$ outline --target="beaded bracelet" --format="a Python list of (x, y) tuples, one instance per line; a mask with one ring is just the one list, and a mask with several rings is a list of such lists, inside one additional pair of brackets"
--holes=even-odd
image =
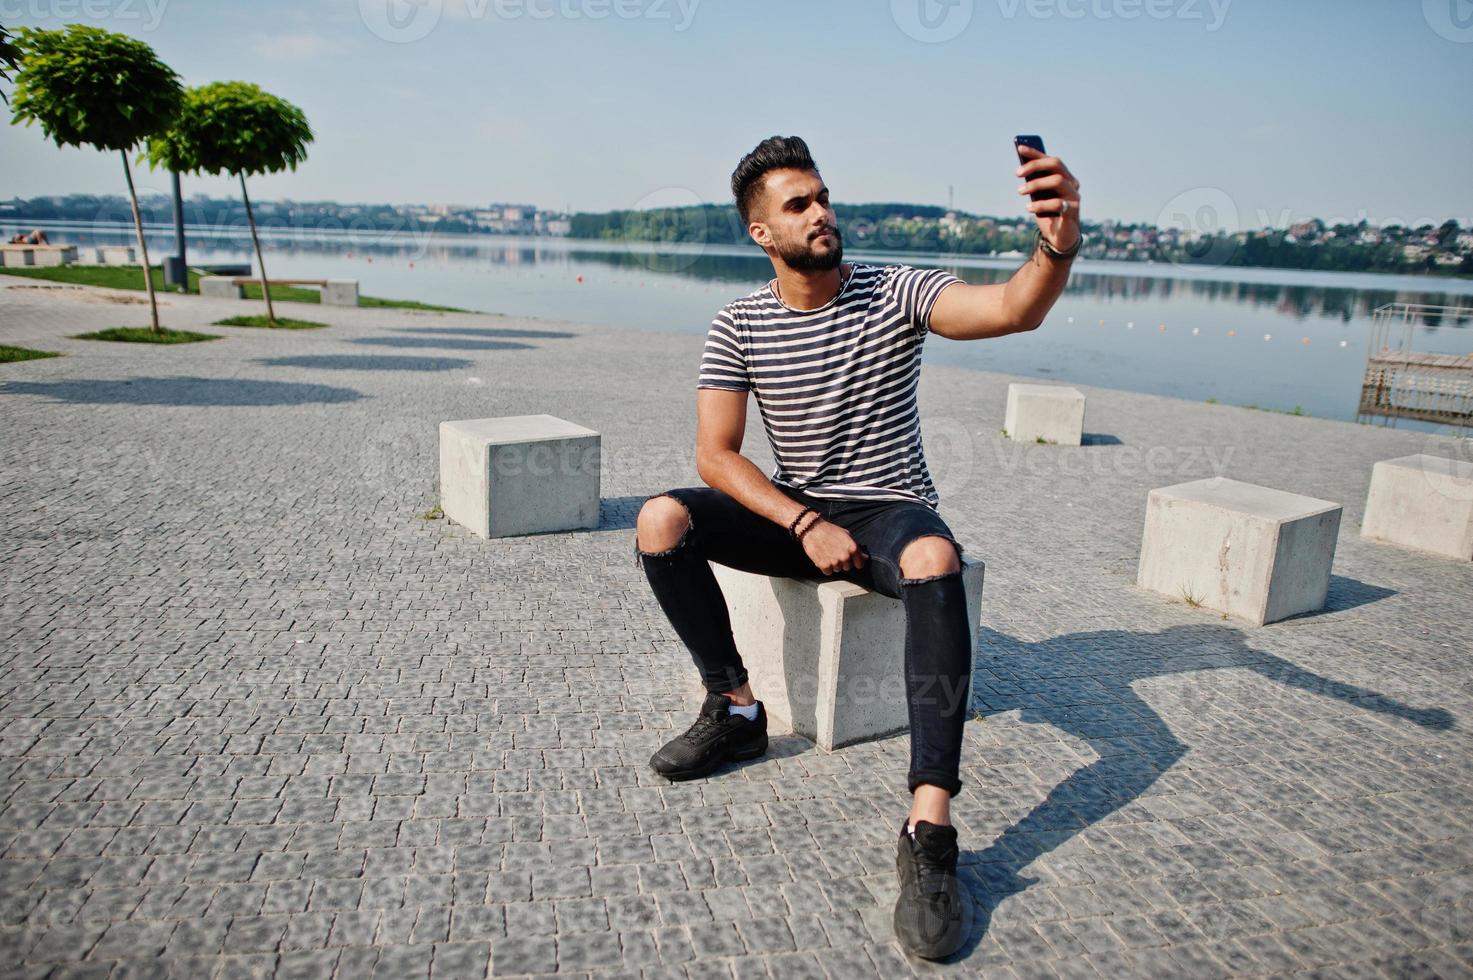
[(817, 513), (817, 511), (810, 507), (805, 507), (794, 519), (790, 524), (788, 528), (788, 533), (793, 539), (797, 540), (797, 536), (795, 530), (799, 522), (809, 513)]
[(805, 534), (809, 532), (813, 527), (823, 519), (822, 515), (815, 511), (815, 519), (807, 524), (796, 532), (795, 536), (798, 541), (801, 542)]

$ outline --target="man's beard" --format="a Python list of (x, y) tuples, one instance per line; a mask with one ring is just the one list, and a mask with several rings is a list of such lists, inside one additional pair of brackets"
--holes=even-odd
[(789, 243), (779, 246), (779, 255), (791, 269), (803, 271), (828, 271), (836, 268), (842, 263), (842, 237), (837, 227), (830, 226), (829, 230), (834, 239), (834, 247), (826, 252), (814, 251), (815, 238), (796, 245)]

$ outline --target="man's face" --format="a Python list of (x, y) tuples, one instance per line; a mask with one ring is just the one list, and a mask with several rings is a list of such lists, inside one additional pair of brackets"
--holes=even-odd
[(829, 192), (817, 171), (780, 169), (769, 172), (765, 177), (759, 208), (751, 229), (754, 237), (763, 248), (772, 248), (791, 269), (807, 271), (823, 271), (837, 268), (842, 260), (842, 241), (835, 214), (829, 203)]

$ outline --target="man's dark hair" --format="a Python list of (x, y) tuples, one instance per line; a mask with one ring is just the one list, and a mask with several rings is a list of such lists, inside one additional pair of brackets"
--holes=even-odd
[(742, 158), (731, 177), (731, 190), (744, 225), (749, 223), (752, 206), (761, 190), (764, 177), (769, 171), (786, 168), (817, 171), (817, 167), (804, 140), (796, 136), (786, 137), (773, 136), (764, 140)]

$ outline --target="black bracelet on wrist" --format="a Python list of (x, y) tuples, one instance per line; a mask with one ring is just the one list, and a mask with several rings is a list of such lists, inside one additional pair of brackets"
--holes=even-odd
[(822, 515), (814, 511), (814, 519), (796, 531), (795, 537), (800, 543), (806, 533), (807, 533), (823, 519)]
[(1073, 258), (1079, 251), (1084, 239), (1082, 230), (1079, 237), (1071, 248), (1065, 251), (1059, 251), (1043, 237), (1040, 230), (1036, 230), (1036, 248), (1043, 251), (1046, 255), (1056, 260), (1068, 260)]
[(799, 522), (809, 513), (817, 513), (812, 507), (805, 507), (793, 520), (788, 527), (788, 532), (791, 538), (797, 540), (796, 528)]

